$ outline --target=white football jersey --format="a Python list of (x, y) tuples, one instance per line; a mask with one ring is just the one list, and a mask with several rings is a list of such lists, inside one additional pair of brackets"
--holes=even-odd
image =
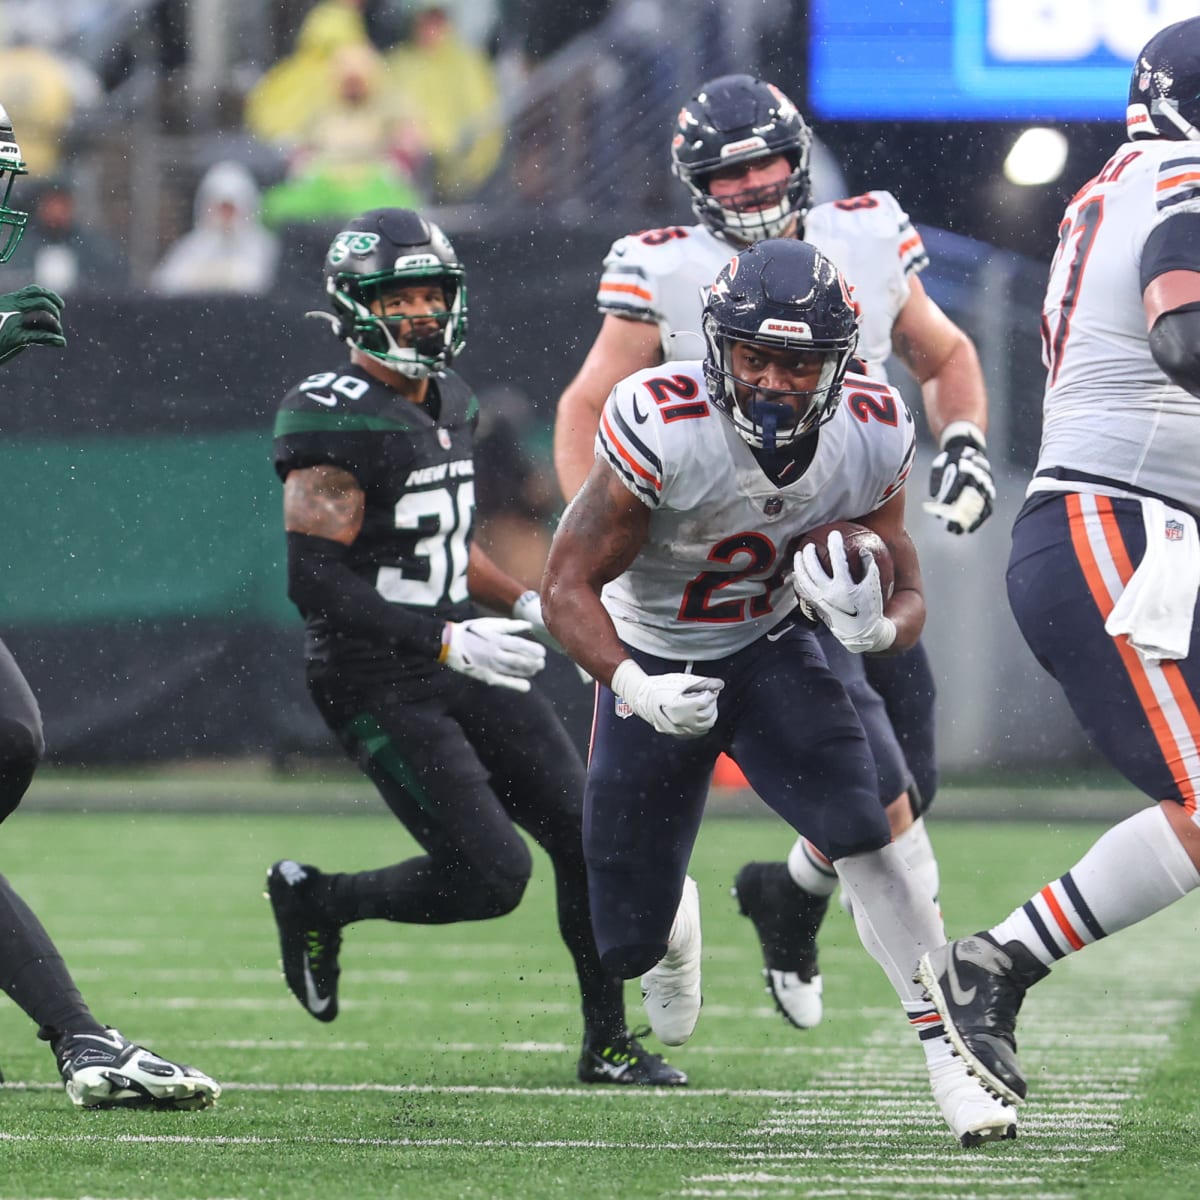
[(709, 402), (701, 361), (673, 363), (636, 373), (617, 385), (605, 403), (596, 440), (597, 454), (651, 511), (648, 539), (629, 569), (603, 588), (602, 598), (623, 642), (647, 652), (674, 660), (711, 660), (735, 652), (778, 624), (798, 603), (789, 580), (799, 536), (821, 524), (868, 515), (901, 489), (911, 466), (915, 445), (913, 418), (894, 388), (863, 376), (847, 375), (835, 414), (821, 429), (812, 464), (792, 483), (771, 482), (729, 419)]
[[(929, 261), (919, 235), (890, 192), (873, 191), (863, 195), (815, 206), (804, 219), (804, 238), (832, 260), (851, 286), (852, 296), (862, 309), (858, 355), (873, 378), (886, 379), (884, 365), (891, 352), (892, 327), (909, 294), (908, 276), (925, 268)], [(623, 237), (614, 243), (605, 261), (596, 299), (601, 312), (658, 323), (665, 361), (702, 358), (706, 350), (701, 331), (701, 311), (718, 272), (735, 254), (734, 248), (701, 225), (654, 230)]]
[(1200, 510), (1200, 437), (1196, 399), (1165, 377), (1150, 353), (1140, 279), (1140, 263), (1147, 236), (1159, 222), (1179, 212), (1200, 211), (1200, 145), (1178, 141), (1139, 141), (1125, 144), (1066, 207), (1043, 307), (1043, 359), (1048, 370), (1040, 454), (1031, 492), (1055, 488), (1052, 472), (1073, 480), (1072, 490), (1120, 491), (1121, 484), (1161, 494)]

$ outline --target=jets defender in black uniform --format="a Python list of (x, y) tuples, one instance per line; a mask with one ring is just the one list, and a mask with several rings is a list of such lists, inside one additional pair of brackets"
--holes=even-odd
[[(50, 1043), (70, 1099), (80, 1107), (202, 1108), (211, 1105), (220, 1094), (220, 1086), (198, 1070), (164, 1060), (96, 1020), (83, 1000), (61, 956), (39, 919), (0, 875), (0, 988), (39, 1025), (39, 1036)], [(0, 822), (16, 809), (29, 786), (44, 750), (42, 720), (36, 699), (9, 651), (0, 641)], [(34, 284), (13, 293), (0, 294), (0, 364), (32, 345), (65, 347), (61, 318), (63, 300), (53, 292)], [(0, 106), (0, 263), (8, 261), (23, 235), (28, 213), (10, 207), (14, 179), (27, 172), (6, 111)]]
[[(335, 334), (350, 347), (350, 358), (304, 380), (284, 398), (276, 420), (274, 462), (283, 484), (289, 594), (306, 620), (309, 692), (331, 730), (425, 852), (392, 866), (356, 873), (329, 873), (287, 859), (268, 871), (268, 891), (278, 926), (286, 981), (306, 1011), (323, 1022), (336, 1018), (341, 929), (364, 918), (430, 925), (493, 918), (511, 911), (521, 899), (533, 864), (519, 824), (548, 852), (555, 871), (560, 931), (580, 977), (585, 1039), (577, 1073), (582, 1082), (680, 1086), (687, 1077), (641, 1046), (625, 1025), (622, 982), (602, 970), (590, 928), (581, 832), (584, 768), (552, 707), (528, 682), (544, 664), (546, 633), (536, 592), (526, 591), (472, 543), (474, 492), (473, 440), (479, 407), (471, 389), (449, 366), (463, 348), (467, 312), (464, 270), (444, 232), (408, 209), (376, 209), (353, 220), (333, 239), (324, 268)], [(478, 617), (473, 601), (513, 617)]]

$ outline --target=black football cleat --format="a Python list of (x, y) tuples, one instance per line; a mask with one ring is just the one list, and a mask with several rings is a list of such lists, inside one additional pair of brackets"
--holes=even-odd
[(332, 1022), (338, 1014), (337, 986), (340, 973), (338, 959), (341, 943), (340, 927), (325, 916), (314, 890), (323, 876), (318, 869), (289, 860), (283, 860), (272, 865), (267, 874), (267, 895), (271, 903), (279, 933), (283, 971), (287, 985), (307, 1012), (319, 1021)]
[[(582, 1083), (613, 1084), (632, 1086), (667, 1087), (684, 1086), (689, 1082), (686, 1073), (672, 1066), (661, 1056), (648, 1052), (638, 1040), (639, 1034), (628, 1031), (613, 1041), (586, 1038), (577, 1069), (578, 1078)], [(643, 1035), (650, 1030), (638, 1031)]]
[(751, 862), (742, 867), (736, 878), (733, 891), (741, 913), (752, 920), (762, 947), (766, 987), (781, 1014), (796, 1028), (809, 1029), (820, 1023), (823, 1014), (822, 983), (818, 965), (816, 936), (829, 906), (829, 897), (814, 896), (795, 883), (783, 862)]
[(1050, 972), (1023, 946), (1013, 940), (1002, 947), (986, 932), (954, 940), (922, 956), (913, 980), (922, 985), (940, 1015), (952, 1046), (985, 1086), (1008, 1105), (1020, 1105), (1027, 1093), (1027, 1084), (1018, 1062), (1015, 1029), (1016, 1020), (1027, 989)]

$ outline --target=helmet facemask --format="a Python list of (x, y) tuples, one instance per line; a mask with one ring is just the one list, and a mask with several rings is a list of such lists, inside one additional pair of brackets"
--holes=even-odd
[[(827, 422), (835, 413), (842, 382), (855, 346), (842, 344), (825, 347), (806, 338), (800, 344), (774, 333), (755, 338), (737, 337), (721, 333), (716, 321), (707, 316), (704, 325), (704, 335), (709, 348), (705, 371), (710, 392), (721, 411), (730, 419), (739, 435), (752, 447), (770, 452), (789, 447)], [(820, 370), (814, 387), (794, 391), (764, 388), (738, 377), (733, 360), (733, 346), (737, 343), (795, 349), (821, 356)], [(749, 395), (744, 404), (738, 398), (738, 388), (749, 390)], [(795, 397), (799, 402), (794, 406), (774, 397)]]
[[(809, 168), (812, 134), (793, 102), (779, 88), (749, 75), (729, 75), (710, 80), (685, 103), (678, 116), (671, 146), (673, 172), (687, 186), (697, 218), (716, 235), (736, 245), (749, 245), (768, 238), (796, 234), (792, 224), (802, 222), (812, 200)], [(742, 193), (717, 200), (709, 191), (712, 175), (719, 171), (776, 156), (784, 156), (791, 169), (787, 179), (769, 187), (748, 188)]]
[[(703, 310), (702, 330), (706, 345), (704, 372), (711, 402), (730, 419), (740, 437), (755, 449), (773, 451), (791, 446), (815, 431), (836, 413), (843, 380), (858, 341), (858, 313), (847, 284), (832, 262), (807, 242), (789, 238), (762, 240), (739, 252), (717, 275)], [(770, 371), (761, 373), (734, 351), (738, 345), (756, 347), (768, 368), (773, 367), (805, 387), (785, 391), (761, 386)]]
[(13, 208), (10, 204), (14, 182), (18, 176), (28, 173), (4, 111), (0, 107), (0, 263), (8, 262), (24, 234), (28, 218), (27, 212)]
[(785, 180), (770, 185), (749, 187), (742, 191), (719, 199), (710, 194), (708, 176), (694, 183), (690, 178), (683, 179), (692, 195), (692, 207), (700, 221), (719, 236), (747, 245), (769, 238), (791, 235), (794, 224), (804, 216), (810, 204), (810, 182), (807, 172), (792, 164), (792, 170)]
[[(400, 259), (393, 269), (371, 275), (347, 274), (330, 277), (326, 284), (336, 309), (342, 316), (341, 329), (343, 338), (349, 345), (408, 378), (422, 379), (447, 367), (465, 345), (466, 289), (463, 271), (440, 265), (437, 273), (422, 273), (418, 270), (406, 271)], [(426, 313), (383, 315), (377, 309), (388, 294), (395, 289), (427, 282), (437, 283), (442, 292), (447, 308)], [(430, 317), (437, 322), (437, 329), (416, 337), (411, 344), (404, 344), (397, 338), (405, 324)], [(428, 269), (427, 255), (424, 267)]]

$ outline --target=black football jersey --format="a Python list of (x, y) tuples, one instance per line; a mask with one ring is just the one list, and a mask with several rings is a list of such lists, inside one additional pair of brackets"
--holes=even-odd
[[(284, 396), (274, 427), (274, 466), (282, 480), (294, 469), (324, 464), (340, 467), (354, 476), (366, 495), (362, 530), (350, 548), (349, 565), (389, 602), (444, 620), (463, 620), (475, 614), (467, 592), (467, 570), (475, 504), (473, 448), (479, 405), (469, 386), (452, 370), (431, 376), (426, 404), (416, 405), (351, 362), (336, 370), (310, 376)], [(428, 675), (437, 671), (435, 662), (405, 656), (405, 651), (341, 633), (318, 615), (304, 612), (310, 661), (379, 667), (389, 674)]]

